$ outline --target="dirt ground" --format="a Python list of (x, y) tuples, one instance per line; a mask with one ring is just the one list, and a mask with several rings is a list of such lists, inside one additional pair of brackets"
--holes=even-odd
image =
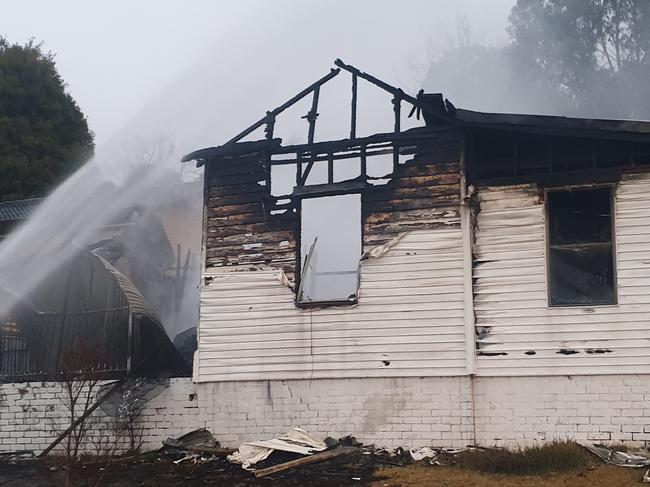
[(369, 484), (373, 487), (406, 487), (415, 486), (438, 487), (557, 487), (561, 486), (582, 487), (621, 487), (647, 485), (640, 482), (646, 470), (602, 465), (592, 469), (583, 469), (567, 472), (537, 476), (529, 476), (494, 474), (484, 474), (452, 467), (433, 467), (425, 465), (415, 464), (407, 467), (382, 468), (375, 471), (373, 481)]
[[(402, 487), (415, 486), (438, 487), (554, 487), (561, 486), (590, 487), (615, 487), (640, 486), (644, 470), (600, 465), (596, 467), (540, 476), (529, 476), (494, 474), (483, 474), (464, 469), (417, 464), (401, 467), (374, 467), (367, 462), (347, 463), (343, 462), (314, 465), (264, 478), (257, 479), (250, 473), (230, 464), (213, 462), (196, 465), (187, 464), (175, 465), (169, 459), (158, 458), (153, 460), (107, 465), (87, 465), (72, 474), (71, 486), (143, 487), (166, 486), (222, 486), (227, 487), (284, 486), (291, 487), (304, 486), (327, 487), (361, 486), (378, 487)], [(66, 484), (67, 470), (47, 462), (32, 461), (9, 465), (0, 465), (0, 486), (23, 487), (39, 487), (62, 486)]]

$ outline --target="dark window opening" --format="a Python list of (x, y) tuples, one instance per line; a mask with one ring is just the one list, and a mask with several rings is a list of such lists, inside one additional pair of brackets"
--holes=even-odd
[(301, 304), (355, 302), (357, 298), (359, 279), (358, 273), (361, 254), (361, 201), (360, 194), (345, 195), (303, 199), (301, 206), (301, 278), (296, 301)]
[(612, 196), (610, 187), (584, 190), (564, 191), (551, 191), (547, 193), (548, 216), (549, 266), (549, 305), (556, 306), (617, 304), (616, 296), (612, 236)]

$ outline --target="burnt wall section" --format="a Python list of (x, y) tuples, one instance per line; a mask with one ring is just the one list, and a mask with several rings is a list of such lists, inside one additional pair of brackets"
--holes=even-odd
[(650, 167), (650, 145), (643, 134), (589, 131), (588, 133), (556, 128), (551, 131), (519, 125), (499, 130), (484, 127), (467, 129), (469, 172), (471, 182), (486, 185), (497, 185), (531, 183), (542, 183), (546, 185), (557, 185), (611, 181), (613, 176), (625, 173), (647, 172)]
[[(258, 152), (253, 154), (211, 157), (207, 162), (205, 184), (205, 228), (204, 235), (206, 268), (218, 267), (233, 270), (281, 269), (292, 277), (295, 271), (299, 236), (298, 203), (295, 199), (282, 210), (271, 195), (265, 153)], [(401, 145), (399, 151), (401, 161), (392, 174), (387, 175), (388, 184), (368, 184), (362, 195), (362, 219), (364, 242), (364, 250), (388, 242), (400, 234), (416, 230), (430, 230), (459, 225), (460, 185), (460, 154), (463, 136), (459, 130), (445, 129), (430, 132), (416, 144)]]
[(480, 209), (477, 220), (474, 272), (474, 304), (476, 316), (478, 374), (486, 376), (549, 375), (589, 375), (613, 373), (650, 374), (650, 357), (647, 325), (650, 306), (650, 197), (647, 190), (650, 178), (647, 174), (629, 174), (613, 186), (617, 304), (594, 305), (549, 306), (547, 267), (547, 215), (542, 190), (537, 185), (477, 186)]
[(418, 230), (431, 230), (460, 225), (459, 215), (460, 203), (460, 166), (462, 139), (461, 131), (445, 129), (431, 133), (431, 137), (415, 146), (400, 148), (400, 155), (410, 157), (390, 175), (390, 181), (384, 185), (371, 186), (363, 193), (362, 206), (364, 249), (383, 244), (403, 233)]
[(293, 208), (279, 210), (275, 208), (275, 200), (271, 197), (263, 154), (258, 154), (213, 158), (206, 165), (205, 192), (205, 228), (204, 235), (206, 268), (214, 267), (233, 268), (230, 270), (253, 270), (269, 266), (280, 268), (289, 274), (293, 274), (296, 257), (296, 239), (295, 230), (298, 224), (297, 214)]

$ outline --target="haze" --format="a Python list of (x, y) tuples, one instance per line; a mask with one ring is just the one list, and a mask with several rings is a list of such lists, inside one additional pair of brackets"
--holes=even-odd
[(168, 131), (180, 136), (179, 124), (189, 129), (188, 144), (217, 145), (310, 82), (326, 73), (334, 59), (338, 57), (386, 80), (412, 90), (419, 89), (417, 66), (438, 53), (455, 40), (459, 19), (468, 19), (473, 42), (489, 45), (502, 44), (506, 41), (505, 26), (513, 0), (491, 0), (488, 7), (484, 0), (390, 2), (386, 1), (315, 1), (177, 2), (166, 0), (95, 2), (70, 0), (58, 2), (36, 1), (6, 2), (3, 6), (3, 28), (0, 32), (13, 42), (23, 42), (33, 38), (55, 53), (58, 68), (70, 91), (86, 115), (99, 145), (136, 120), (141, 131), (144, 125), (156, 125), (155, 131)]

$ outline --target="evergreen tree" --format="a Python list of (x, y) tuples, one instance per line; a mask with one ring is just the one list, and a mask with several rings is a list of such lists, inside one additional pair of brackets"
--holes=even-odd
[(24, 45), (12, 44), (0, 36), (0, 201), (44, 196), (60, 182), (72, 173), (91, 156), (94, 148), (93, 135), (89, 130), (86, 119), (74, 100), (67, 91), (64, 83), (56, 69), (53, 55), (42, 51), (41, 46), (31, 41)]

